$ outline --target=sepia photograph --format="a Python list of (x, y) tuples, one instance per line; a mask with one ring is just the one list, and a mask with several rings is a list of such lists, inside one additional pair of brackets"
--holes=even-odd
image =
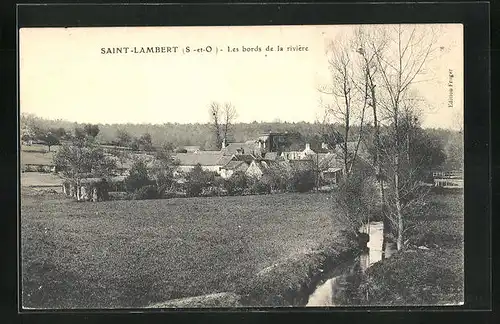
[(19, 33), (19, 188), (20, 284), (22, 309), (152, 309), (302, 307), (442, 306), (464, 305), (464, 40), (462, 24), (363, 24), (355, 25), (288, 25), (260, 26), (20, 28)]

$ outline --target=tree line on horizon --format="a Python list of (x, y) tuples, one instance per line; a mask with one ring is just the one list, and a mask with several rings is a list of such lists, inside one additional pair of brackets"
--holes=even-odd
[[(94, 125), (99, 129), (96, 140), (103, 144), (118, 144), (121, 140), (131, 138), (151, 137), (151, 146), (158, 147), (169, 145), (173, 147), (198, 146), (203, 150), (216, 150), (217, 148), (213, 122), (203, 124), (199, 123), (187, 124), (170, 123), (158, 124), (108, 124), (100, 123)], [(232, 122), (231, 131), (226, 134), (228, 142), (244, 142), (248, 140), (256, 139), (264, 132), (270, 131), (295, 133), (301, 134), (298, 146), (302, 146), (308, 141), (313, 149), (320, 145), (320, 135), (324, 126), (318, 122), (284, 122), (254, 122), (250, 123)], [(54, 120), (42, 118), (31, 114), (22, 114), (20, 119), (21, 129), (21, 137), (23, 137), (23, 129), (34, 129), (40, 133), (32, 138), (45, 140), (46, 133), (51, 132), (63, 140), (76, 129), (82, 129), (91, 124), (71, 122), (63, 120)], [(455, 145), (463, 145), (463, 136), (461, 132), (449, 129), (437, 128), (424, 128), (425, 132), (436, 138), (441, 139), (445, 145), (451, 141)], [(351, 125), (349, 140), (353, 140), (359, 136), (359, 126)], [(342, 134), (344, 126), (340, 123), (332, 123), (332, 127)], [(372, 126), (368, 123), (363, 126), (366, 132)]]

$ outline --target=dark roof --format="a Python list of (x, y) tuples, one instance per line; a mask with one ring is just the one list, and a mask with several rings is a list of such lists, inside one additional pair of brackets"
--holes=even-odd
[(222, 166), (227, 164), (232, 158), (232, 156), (223, 156), (220, 152), (218, 154), (209, 153), (202, 151), (195, 153), (178, 153), (173, 156), (175, 160), (177, 160), (181, 166), (194, 166), (198, 164), (202, 166)]
[(265, 152), (264, 159), (267, 160), (276, 160), (278, 157), (278, 153), (276, 152), (267, 152), (266, 154)]
[(343, 168), (344, 164), (344, 163), (340, 157), (336, 154), (326, 153), (319, 153), (318, 156), (318, 163), (319, 167), (323, 169), (328, 168)]
[(235, 170), (241, 167), (242, 166), (248, 166), (246, 165), (248, 164), (243, 161), (230, 161), (224, 166), (223, 167), (224, 169), (231, 170)]
[(305, 160), (289, 160), (288, 162), (291, 167), (298, 168), (310, 168), (314, 166), (313, 160), (303, 159)]
[(290, 164), (285, 160), (261, 160), (256, 162), (259, 162), (257, 163), (263, 165), (265, 168), (277, 166), (280, 167), (284, 167), (286, 168), (290, 166)]
[(225, 148), (221, 149), (221, 151), (224, 155), (243, 154), (253, 154), (257, 146), (255, 143), (229, 143)]
[(234, 160), (239, 161), (243, 161), (247, 163), (248, 164), (250, 164), (256, 157), (250, 154), (238, 154), (234, 155)]

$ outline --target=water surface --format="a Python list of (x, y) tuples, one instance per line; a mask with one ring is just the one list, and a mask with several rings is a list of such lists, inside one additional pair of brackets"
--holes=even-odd
[(335, 301), (335, 298), (345, 290), (346, 282), (346, 277), (358, 269), (363, 272), (375, 263), (382, 260), (383, 248), (383, 222), (371, 222), (360, 229), (360, 233), (367, 233), (369, 236), (369, 240), (367, 244), (368, 249), (358, 257), (350, 260), (333, 271), (329, 279), (319, 285), (316, 289), (310, 296), (306, 307), (313, 307), (338, 306)]

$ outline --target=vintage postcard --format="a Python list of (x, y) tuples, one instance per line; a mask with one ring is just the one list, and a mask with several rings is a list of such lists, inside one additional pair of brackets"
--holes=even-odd
[(464, 304), (463, 113), (463, 25), (456, 24), (376, 25), (334, 25), (199, 27), (21, 28), (19, 33), (20, 121), (20, 234), (22, 309), (80, 309), (262, 307), (325, 307), (457, 305)]

